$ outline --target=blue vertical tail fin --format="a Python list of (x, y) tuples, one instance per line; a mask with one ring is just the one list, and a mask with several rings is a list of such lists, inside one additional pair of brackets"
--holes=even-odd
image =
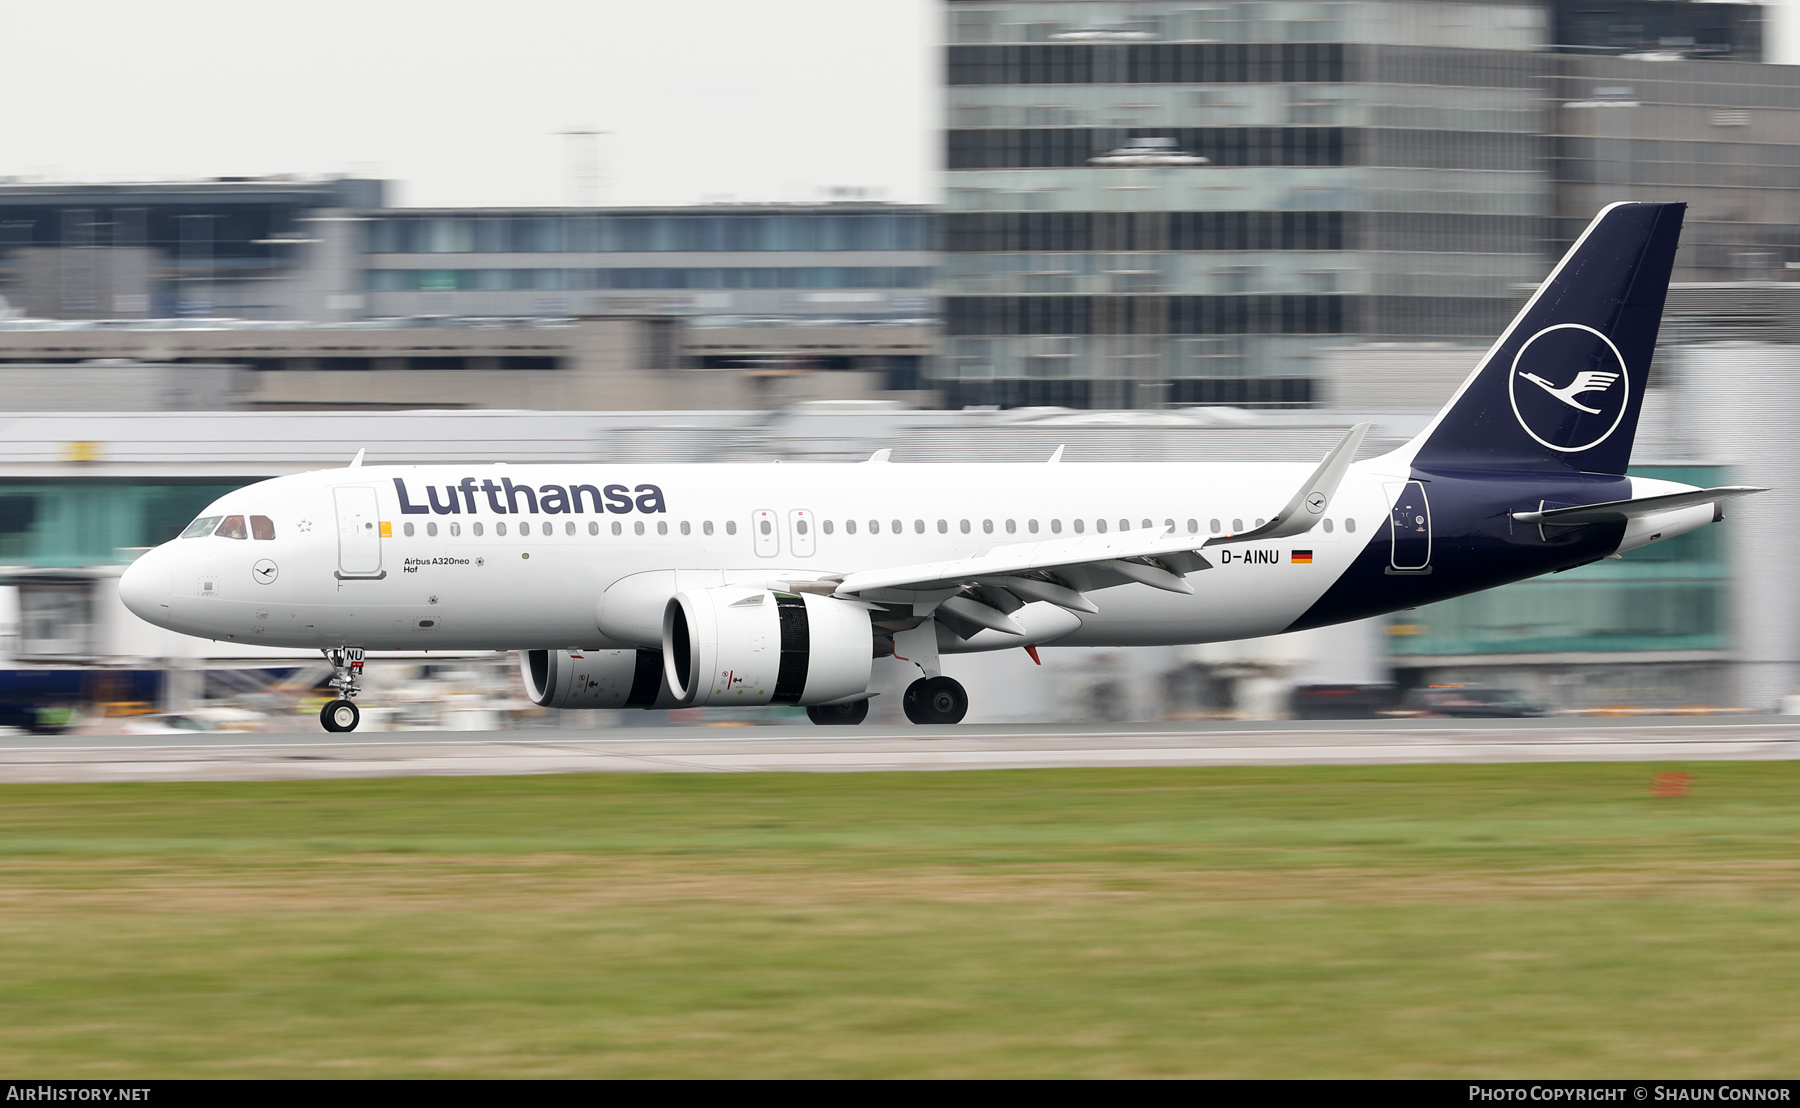
[(1418, 438), (1413, 464), (1420, 469), (1563, 470), (1621, 475), (1628, 465), (1686, 204), (1629, 202), (1610, 205), (1598, 214), (1430, 426)]

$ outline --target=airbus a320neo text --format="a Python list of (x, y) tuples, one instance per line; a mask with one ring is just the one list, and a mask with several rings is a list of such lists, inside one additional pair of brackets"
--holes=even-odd
[(1580, 565), (1691, 531), (1720, 518), (1720, 503), (1753, 488), (1700, 488), (1626, 475), (1685, 205), (1623, 202), (1602, 210), (1425, 431), (1389, 454), (1357, 460), (1367, 425), (1356, 426), (1317, 464), (888, 464), (885, 449), (864, 464), (360, 466), (281, 477), (222, 496), (179, 537), (144, 554), (123, 575), (120, 593), (131, 611), (159, 627), (216, 640), (325, 651), (341, 696), (321, 712), (327, 730), (353, 730), (365, 650), (517, 650), (531, 698), (557, 709), (800, 704), (818, 724), (856, 724), (866, 717), (875, 662), (916, 670), (903, 704), (914, 723), (957, 723), (968, 710), (966, 691), (943, 671), (947, 654), (1023, 648), (1186, 644), (1267, 635), (1370, 617)]

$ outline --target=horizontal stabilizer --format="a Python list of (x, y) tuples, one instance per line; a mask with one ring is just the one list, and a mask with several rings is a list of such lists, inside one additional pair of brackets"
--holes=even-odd
[(1760, 487), (1742, 486), (1727, 486), (1663, 495), (1607, 502), (1598, 504), (1516, 512), (1511, 517), (1519, 523), (1561, 526), (1578, 526), (1598, 523), (1617, 522), (1657, 513), (1721, 501), (1769, 490)]

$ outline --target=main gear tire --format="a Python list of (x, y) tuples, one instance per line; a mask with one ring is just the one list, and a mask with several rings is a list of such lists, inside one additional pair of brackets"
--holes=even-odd
[(360, 712), (354, 702), (344, 699), (339, 699), (326, 704), (320, 711), (320, 720), (326, 732), (341, 733), (354, 731), (360, 722)]
[(921, 725), (955, 725), (963, 719), (968, 709), (968, 696), (961, 683), (946, 676), (923, 678), (912, 683), (903, 696), (903, 708), (910, 722)]
[(860, 724), (867, 718), (869, 707), (868, 698), (854, 702), (832, 705), (810, 706), (806, 709), (808, 717), (813, 723), (823, 726), (852, 726)]

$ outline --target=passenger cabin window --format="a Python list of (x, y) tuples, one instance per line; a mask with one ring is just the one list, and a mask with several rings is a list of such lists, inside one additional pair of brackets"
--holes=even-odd
[(428, 537), (436, 537), (438, 534), (438, 525), (434, 522), (428, 522), (426, 525), (426, 533)]
[(588, 533), (592, 536), (597, 536), (600, 531), (599, 525), (597, 521), (590, 521), (588, 525)]
[(216, 536), (230, 539), (245, 540), (249, 537), (244, 516), (238, 515), (226, 516), (215, 533)]
[[(691, 535), (691, 526), (689, 522), (684, 520), (680, 524), (680, 533), (684, 536)], [(569, 532), (573, 533), (573, 526), (571, 523)]]
[(611, 525), (611, 532), (614, 536), (618, 536), (622, 535), (622, 524), (615, 520)]
[(1038, 520), (1032, 519), (1028, 521), (1028, 531), (1033, 534), (1038, 533), (1039, 529)]
[(454, 537), (461, 535), (461, 528), (460, 523), (454, 522), (449, 524), (449, 534)]
[(1234, 534), (1239, 533), (1243, 531), (1243, 524), (1241, 519), (1232, 519), (1232, 530)]
[(473, 536), (478, 537), (483, 535), (484, 531), (484, 525), (480, 522), (473, 522), (471, 530)]
[[(577, 534), (577, 528), (573, 521), (565, 522), (565, 534), (569, 536), (573, 536)], [(684, 534), (686, 527), (684, 523)]]
[(645, 524), (641, 521), (634, 522), (634, 534), (641, 536), (645, 534)]
[(702, 529), (704, 534), (709, 536), (714, 534), (714, 527), (712, 521), (708, 520), (703, 522)]
[(415, 533), (415, 529), (414, 524), (410, 522), (406, 522), (403, 526), (403, 533), (405, 537), (413, 537)]
[(1216, 534), (1220, 533), (1221, 529), (1221, 522), (1217, 519), (1212, 519), (1210, 522), (1210, 529), (1211, 533)]
[(1327, 518), (1322, 521), (1323, 529), (1325, 533), (1332, 533), (1334, 528), (1333, 520)]
[[(496, 525), (496, 534), (499, 536), (503, 536), (507, 534), (507, 524), (504, 522), (498, 522)], [(475, 525), (479, 528), (479, 524)]]
[(268, 541), (275, 539), (275, 528), (273, 522), (269, 517), (260, 515), (251, 515), (250, 520), (252, 538), (256, 540)]
[(925, 533), (925, 522), (921, 519), (916, 519), (914, 527), (916, 533), (921, 534)]
[(948, 525), (946, 520), (940, 519), (937, 522), (937, 529), (940, 534), (948, 533)]
[(1050, 529), (1052, 533), (1061, 533), (1062, 529), (1062, 522), (1058, 519), (1054, 519), (1050, 521)]
[(828, 535), (833, 534), (834, 530), (834, 522), (828, 519), (822, 522), (822, 528), (824, 533)]
[(1005, 521), (1005, 529), (1006, 533), (1011, 534), (1016, 533), (1016, 521), (1009, 519)]
[(196, 519), (181, 534), (181, 538), (203, 537), (211, 534), (222, 518), (221, 516), (210, 516)]
[(737, 532), (737, 526), (735, 521), (726, 521), (725, 526), (727, 535), (735, 535)]
[(857, 533), (857, 523), (854, 519), (845, 521), (845, 529), (847, 534), (853, 535)]
[(1085, 529), (1085, 524), (1083, 520), (1079, 519), (1074, 519), (1072, 523), (1073, 530), (1077, 533), (1083, 533)]
[[(1096, 522), (1096, 531), (1099, 533), (1105, 533), (1107, 530), (1107, 521), (1104, 519), (1098, 519)], [(1080, 522), (1077, 520), (1077, 530), (1080, 531)]]
[(989, 534), (993, 533), (994, 527), (993, 521), (990, 519), (985, 519), (982, 524), (983, 534)]
[(1356, 527), (1354, 519), (1347, 517), (1344, 522), (1344, 528), (1347, 533), (1355, 533)]

